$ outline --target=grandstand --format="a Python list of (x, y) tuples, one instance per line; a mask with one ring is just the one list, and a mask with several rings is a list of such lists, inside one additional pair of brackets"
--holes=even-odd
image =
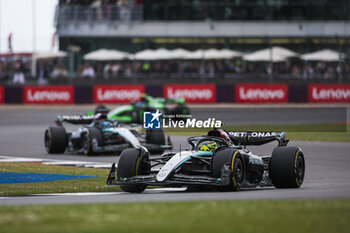
[[(350, 0), (205, 0), (201, 1), (173, 0), (60, 0), (56, 8), (55, 19), (60, 50), (68, 52), (68, 57), (64, 59), (39, 62), (47, 67), (45, 71), (52, 77), (49, 81), (55, 83), (66, 82), (65, 77), (87, 77), (92, 83), (101, 82), (134, 82), (134, 78), (138, 78), (139, 82), (157, 82), (166, 78), (180, 80), (184, 82), (195, 82), (200, 78), (207, 81), (214, 78), (219, 82), (237, 82), (237, 80), (253, 81), (257, 79), (269, 82), (285, 82), (285, 80), (300, 82), (307, 80), (334, 82), (346, 82), (350, 77)], [(127, 59), (116, 61), (85, 61), (84, 57), (87, 53), (100, 49), (113, 49), (133, 54), (143, 50), (165, 48), (171, 50), (179, 48), (194, 52), (199, 50), (216, 49), (227, 49), (244, 54), (277, 46), (289, 49), (298, 55), (281, 61), (249, 61), (240, 56), (229, 59), (177, 59), (143, 60)], [(328, 61), (306, 60), (300, 59), (299, 55), (324, 49), (329, 49), (339, 54), (339, 59)]]

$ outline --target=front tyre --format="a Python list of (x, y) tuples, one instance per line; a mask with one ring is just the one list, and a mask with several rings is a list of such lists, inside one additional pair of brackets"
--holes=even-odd
[(64, 127), (60, 126), (53, 126), (48, 128), (45, 132), (44, 137), (45, 148), (48, 154), (55, 154), (64, 153), (68, 144), (68, 137)]
[(212, 176), (216, 178), (222, 178), (223, 170), (228, 168), (230, 171), (230, 175), (228, 184), (219, 188), (220, 191), (235, 191), (240, 190), (244, 180), (245, 169), (244, 162), (243, 158), (239, 151), (231, 148), (225, 148), (227, 149), (220, 150), (214, 154), (212, 161)]
[(164, 152), (164, 149), (161, 149), (160, 145), (164, 145), (166, 144), (165, 135), (163, 129), (147, 129), (146, 132), (146, 140), (147, 144), (152, 144), (159, 145), (159, 148), (155, 149), (149, 149), (150, 153), (155, 154), (159, 153), (160, 154)]
[[(141, 149), (130, 148), (123, 150), (120, 156), (117, 169), (117, 179), (121, 181), (124, 178), (128, 178), (139, 175), (145, 175), (149, 174), (150, 170), (150, 164), (148, 156), (145, 154), (141, 154)], [(136, 184), (134, 185), (121, 185), (120, 187), (124, 192), (138, 193), (142, 192), (146, 189), (147, 185), (141, 184)]]
[(296, 147), (278, 147), (273, 150), (272, 156), (270, 160), (269, 171), (269, 175), (273, 185), (277, 188), (299, 188), (302, 184), (304, 180), (305, 170), (305, 162), (304, 155), (300, 148)]

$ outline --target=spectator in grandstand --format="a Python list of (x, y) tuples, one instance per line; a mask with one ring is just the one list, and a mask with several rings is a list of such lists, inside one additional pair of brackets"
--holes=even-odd
[(124, 76), (128, 78), (132, 77), (132, 73), (133, 75), (132, 70), (132, 66), (129, 64), (127, 64), (124, 72)]
[(113, 9), (111, 4), (110, 4), (109, 0), (103, 0), (102, 4), (102, 8), (104, 12), (104, 16), (109, 20), (112, 20), (112, 9)]
[(130, 11), (129, 4), (130, 4), (129, 0), (118, 0), (118, 3), (117, 3), (119, 10), (119, 16), (122, 21), (129, 21), (130, 19)]
[(213, 62), (209, 62), (208, 67), (208, 77), (210, 78), (214, 78), (215, 76), (215, 68)]
[(133, 64), (134, 68), (134, 72), (137, 74), (140, 74), (142, 71), (142, 63), (138, 61)]
[(119, 77), (122, 72), (123, 72), (123, 68), (121, 64), (117, 62), (112, 66), (113, 77)]
[(39, 84), (43, 85), (47, 83), (47, 79), (49, 74), (49, 70), (47, 64), (44, 63), (44, 61), (39, 60), (37, 66), (37, 72), (36, 70), (38, 84)]
[(16, 71), (15, 72), (13, 76), (12, 83), (15, 84), (23, 85), (25, 82), (25, 77), (22, 71), (20, 71), (22, 70), (18, 68), (14, 70)]
[(91, 79), (95, 78), (95, 71), (94, 69), (89, 62), (86, 62), (84, 65), (84, 66), (80, 74), (81, 77), (86, 78), (91, 78)]
[(103, 72), (104, 66), (101, 64), (97, 64), (95, 71), (96, 70), (95, 74), (96, 72), (96, 77), (103, 77)]
[(325, 74), (324, 75), (325, 80), (326, 79), (330, 79), (334, 78), (334, 70), (332, 66), (329, 66), (326, 70)]
[(204, 62), (201, 62), (201, 63), (198, 70), (200, 78), (204, 78), (205, 76), (205, 67)]
[(102, 20), (103, 19), (102, 4), (102, 0), (94, 0), (94, 1), (91, 6), (92, 6), (93, 10), (94, 11), (96, 15), (96, 19), (98, 20)]
[(216, 60), (217, 73), (219, 78), (222, 78), (224, 74), (224, 67), (222, 63), (223, 62), (217, 61)]
[(142, 73), (147, 74), (148, 74), (151, 68), (151, 67), (150, 63), (146, 61), (146, 62), (143, 63), (142, 68)]
[(64, 66), (65, 65), (59, 64), (61, 65), (55, 65), (55, 66), (50, 76), (52, 79), (56, 79), (64, 77), (66, 77), (68, 73)]
[(272, 76), (273, 70), (273, 66), (272, 68), (271, 64), (267, 64), (265, 68), (265, 73), (270, 76), (271, 74)]
[(105, 79), (109, 79), (112, 78), (113, 74), (113, 67), (112, 62), (107, 62), (109, 63), (106, 63), (103, 69), (103, 76)]
[(177, 73), (179, 77), (180, 75), (180, 77), (184, 75), (184, 67), (183, 62), (179, 61), (177, 63)]
[(300, 69), (297, 65), (293, 65), (292, 70), (292, 74), (291, 72), (292, 77), (299, 77), (300, 73)]
[(309, 78), (313, 78), (314, 76), (314, 70), (312, 66), (310, 65), (312, 64), (306, 63), (308, 64), (304, 64), (303, 69), (303, 74), (302, 74), (304, 79)]

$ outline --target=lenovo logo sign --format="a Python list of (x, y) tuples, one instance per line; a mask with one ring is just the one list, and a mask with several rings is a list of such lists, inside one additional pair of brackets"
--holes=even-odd
[(93, 97), (94, 103), (127, 103), (132, 101), (136, 101), (140, 100), (141, 97), (144, 92), (144, 86), (142, 85), (114, 85), (112, 86), (94, 86), (93, 91)]
[(283, 84), (237, 84), (236, 87), (235, 92), (236, 102), (247, 103), (262, 103), (283, 102), (287, 102), (288, 100), (288, 86)]
[(1, 85), (0, 88), (0, 104), (4, 103), (4, 89)]
[(350, 102), (350, 84), (310, 84), (308, 88), (308, 98), (309, 102)]
[(24, 97), (24, 103), (29, 104), (72, 104), (74, 101), (74, 88), (71, 86), (25, 86), (23, 90), (24, 92), (23, 99)]
[(185, 98), (186, 102), (191, 103), (212, 103), (216, 101), (216, 90), (215, 85), (211, 84), (201, 84), (197, 85), (189, 84), (185, 84), (183, 85), (164, 85), (164, 94), (166, 98), (172, 98), (174, 99)]

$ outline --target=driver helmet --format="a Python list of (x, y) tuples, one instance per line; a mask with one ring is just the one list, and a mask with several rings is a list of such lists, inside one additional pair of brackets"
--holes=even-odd
[(218, 146), (216, 142), (212, 140), (207, 140), (209, 141), (204, 141), (200, 143), (199, 142), (198, 149), (198, 150), (203, 151), (209, 151), (211, 152), (215, 150)]
[(141, 101), (142, 101), (146, 102), (147, 100), (147, 94), (146, 93), (142, 93), (141, 97)]
[(100, 127), (103, 128), (109, 128), (113, 127), (112, 123), (108, 121), (103, 121), (99, 123)]

